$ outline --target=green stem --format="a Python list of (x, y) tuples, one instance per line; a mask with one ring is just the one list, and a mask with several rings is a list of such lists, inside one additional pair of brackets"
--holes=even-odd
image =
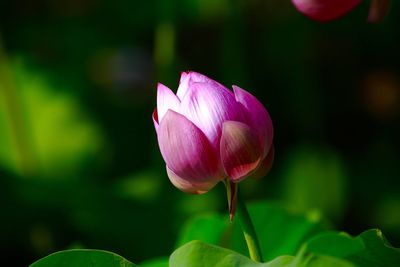
[(243, 231), (244, 237), (246, 241), (250, 256), (251, 259), (258, 262), (263, 262), (261, 250), (254, 226), (252, 222), (244, 201), (241, 198), (240, 194), (237, 194), (237, 216), (238, 218)]

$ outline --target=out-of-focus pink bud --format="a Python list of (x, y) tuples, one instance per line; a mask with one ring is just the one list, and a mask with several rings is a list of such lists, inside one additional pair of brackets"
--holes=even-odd
[(292, 0), (293, 4), (294, 4), (298, 11), (312, 19), (322, 22), (324, 22), (335, 19), (344, 15), (350, 11), (362, 1), (360, 0)]
[(163, 84), (158, 84), (157, 101), (157, 107), (153, 113), (153, 121), (157, 134), (160, 151), (165, 161), (169, 179), (176, 187), (185, 192), (198, 194), (207, 192), (220, 181), (228, 179), (229, 183), (237, 183), (247, 177), (265, 175), (270, 168), (273, 160), (273, 126), (268, 112), (254, 96), (237, 86), (233, 86), (233, 92), (217, 82), (201, 74), (194, 72), (182, 72), (180, 83), (176, 94)]

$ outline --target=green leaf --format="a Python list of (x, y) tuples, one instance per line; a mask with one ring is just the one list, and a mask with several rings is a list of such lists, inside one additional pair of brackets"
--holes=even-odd
[(331, 232), (318, 235), (310, 240), (307, 244), (308, 251), (318, 254), (327, 255), (340, 258), (345, 258), (356, 253), (363, 250), (364, 246), (361, 241), (356, 239), (345, 233)]
[(348, 261), (327, 256), (305, 253), (304, 249), (300, 251), (296, 257), (290, 256), (281, 256), (267, 263), (261, 263), (255, 262), (241, 254), (218, 246), (207, 244), (201, 241), (196, 240), (188, 243), (178, 249), (170, 256), (169, 267), (187, 266), (194, 267), (230, 267), (234, 266), (247, 267), (356, 267)]
[[(266, 202), (251, 203), (248, 208), (260, 241), (264, 259), (269, 260), (273, 259), (281, 255), (295, 255), (301, 245), (311, 237), (328, 229), (327, 225), (323, 223), (318, 213), (309, 213), (305, 215), (294, 213), (277, 204)], [(248, 252), (241, 228), (236, 219), (233, 224), (230, 224), (228, 215), (208, 214), (194, 217), (187, 222), (182, 229), (179, 235), (177, 246), (180, 246), (192, 240), (200, 240), (204, 242), (229, 248), (243, 254), (248, 256)]]
[(156, 258), (150, 259), (140, 263), (140, 267), (168, 267), (169, 258), (167, 257), (163, 257), (159, 258)]
[(230, 267), (234, 266), (249, 267), (280, 267), (289, 266), (288, 264), (292, 261), (293, 257), (289, 256), (283, 256), (269, 263), (258, 263), (236, 252), (213, 245), (207, 244), (201, 241), (196, 240), (188, 243), (177, 249), (171, 256), (169, 262), (169, 266), (172, 267), (188, 266), (193, 267), (211, 267), (215, 266), (222, 267)]
[(30, 265), (30, 267), (87, 267), (132, 267), (137, 266), (120, 256), (114, 253), (105, 251), (97, 250), (79, 249), (74, 250), (69, 250), (57, 252), (43, 258)]
[(364, 232), (355, 238), (343, 233), (325, 233), (312, 238), (307, 244), (307, 251), (315, 254), (326, 255), (345, 259), (353, 263), (358, 266), (369, 267), (396, 267), (400, 265), (400, 249), (392, 247), (388, 241), (385, 238), (380, 230), (373, 229)]
[[(350, 262), (340, 259), (328, 256), (314, 255), (313, 256), (309, 258), (310, 259), (306, 261), (299, 265), (299, 267), (349, 267), (357, 267)], [(289, 267), (295, 266), (298, 266), (293, 264)]]

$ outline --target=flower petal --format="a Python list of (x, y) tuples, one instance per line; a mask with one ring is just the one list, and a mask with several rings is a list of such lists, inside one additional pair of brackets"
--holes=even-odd
[(235, 99), (233, 93), (224, 87), (213, 83), (192, 83), (190, 88), (181, 104), (180, 113), (184, 115), (198, 127), (199, 127), (206, 136), (216, 151), (219, 151), (219, 142), (221, 134), (222, 124), (225, 120), (244, 121), (242, 107)]
[(170, 169), (166, 165), (167, 173), (167, 174), (172, 184), (179, 189), (184, 192), (192, 194), (202, 194), (207, 192), (215, 186), (219, 181), (217, 180), (206, 180), (202, 181), (192, 180), (185, 179), (180, 177), (176, 174)]
[(357, 5), (362, 1), (360, 0), (292, 0), (293, 4), (294, 4), (298, 11), (312, 19), (322, 22), (328, 21), (342, 16), (353, 9)]
[(182, 101), (184, 97), (189, 89), (191, 83), (200, 82), (216, 82), (204, 75), (196, 72), (190, 71), (186, 72), (182, 72), (181, 74), (180, 83), (178, 88), (177, 93), (178, 98)]
[(160, 83), (158, 83), (157, 90), (157, 106), (158, 122), (160, 123), (162, 120), (168, 109), (175, 110), (173, 111), (178, 111), (180, 103), (180, 101), (176, 95), (167, 87), (164, 85)]
[(268, 174), (272, 167), (274, 160), (275, 151), (273, 146), (272, 146), (266, 157), (262, 160), (256, 170), (250, 176), (250, 178), (258, 179), (264, 177)]
[(161, 153), (168, 167), (172, 171), (178, 176), (187, 181), (192, 183), (197, 182), (215, 182), (223, 178), (219, 173), (219, 162), (209, 142), (204, 134), (195, 125), (182, 115), (169, 109), (164, 117), (159, 126), (158, 133), (158, 141)]
[(251, 129), (252, 129), (256, 132), (264, 151), (264, 157), (269, 150), (272, 144), (273, 136), (273, 126), (272, 121), (267, 111), (261, 103), (252, 95), (243, 89), (239, 87), (234, 85), (233, 88), (236, 99), (239, 102), (243, 105), (247, 115), (247, 122)]
[(227, 121), (223, 123), (220, 147), (220, 151), (222, 164), (226, 173), (233, 182), (238, 182), (243, 179), (256, 169), (261, 159), (262, 149), (259, 145), (259, 142), (257, 137), (252, 131), (250, 127), (243, 123), (234, 121)]
[(177, 94), (176, 94), (179, 99), (182, 100), (188, 89), (190, 77), (189, 72), (183, 72), (181, 73), (180, 82), (177, 90)]

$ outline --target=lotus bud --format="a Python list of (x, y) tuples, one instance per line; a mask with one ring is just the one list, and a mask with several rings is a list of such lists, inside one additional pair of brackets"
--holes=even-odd
[[(259, 177), (266, 174), (270, 168), (273, 160), (273, 127), (271, 119), (266, 109), (252, 94), (234, 85), (232, 91), (215, 81), (201, 74), (194, 72), (182, 72), (180, 82), (176, 95), (163, 84), (159, 83), (157, 90), (157, 106), (153, 113), (153, 120), (161, 153), (166, 165), (167, 174), (172, 184), (184, 192), (198, 194), (204, 193), (208, 191), (221, 181), (228, 183), (232, 186), (248, 177)], [(233, 196), (237, 195), (233, 192)]]

